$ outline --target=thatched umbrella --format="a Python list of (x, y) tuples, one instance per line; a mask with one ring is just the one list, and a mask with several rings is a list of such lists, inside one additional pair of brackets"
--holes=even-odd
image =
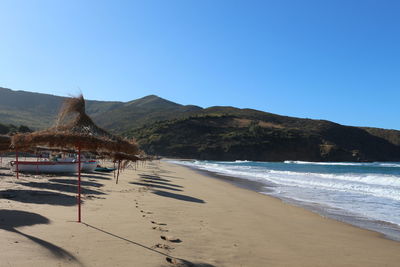
[[(71, 149), (77, 150), (78, 154), (78, 201), (79, 205), (78, 212), (78, 222), (81, 222), (81, 190), (80, 185), (81, 179), (80, 168), (82, 151), (92, 152), (102, 154), (122, 153), (127, 160), (139, 153), (139, 149), (136, 143), (111, 134), (97, 126), (85, 112), (85, 101), (82, 95), (78, 97), (66, 99), (57, 119), (55, 126), (45, 130), (31, 133), (17, 134), (12, 137), (12, 145), (16, 152), (29, 150), (38, 146), (43, 146), (62, 150)], [(119, 159), (119, 166), (122, 160)]]
[(83, 151), (94, 152), (122, 152), (128, 154), (139, 154), (138, 146), (133, 142), (111, 134), (97, 126), (85, 112), (85, 102), (83, 96), (75, 98), (70, 98), (66, 100), (60, 112), (55, 126), (46, 130), (24, 134), (17, 134), (13, 136), (12, 141), (13, 146), (21, 151), (29, 149), (38, 146), (44, 146), (63, 149), (72, 149), (79, 148)]
[[(0, 153), (10, 151), (11, 140), (10, 136), (4, 135), (0, 135)], [(2, 157), (0, 154), (0, 165), (2, 165)]]
[(11, 140), (10, 136), (4, 135), (0, 135), (0, 152), (10, 151), (8, 150), (10, 150)]

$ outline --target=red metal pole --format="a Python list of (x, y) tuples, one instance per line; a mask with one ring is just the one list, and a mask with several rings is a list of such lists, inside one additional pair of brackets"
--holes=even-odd
[(18, 152), (16, 149), (16, 178), (19, 179), (19, 173), (18, 158)]
[(78, 147), (78, 221), (80, 224), (81, 220), (81, 149), (82, 148)]

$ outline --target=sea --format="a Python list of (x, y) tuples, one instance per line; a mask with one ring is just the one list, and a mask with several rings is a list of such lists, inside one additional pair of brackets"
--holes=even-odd
[(307, 162), (301, 161), (267, 162), (239, 161), (229, 162), (221, 161), (173, 160), (169, 162), (190, 167), (208, 174), (252, 190), (279, 198), (286, 202), (306, 208), (323, 216), (331, 218), (363, 228), (378, 232), (390, 239), (400, 241), (400, 162), (349, 163), (345, 162)]

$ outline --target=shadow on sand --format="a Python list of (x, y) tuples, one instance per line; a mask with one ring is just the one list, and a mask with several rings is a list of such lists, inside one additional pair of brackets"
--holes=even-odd
[(103, 233), (119, 239), (127, 242), (134, 245), (139, 246), (150, 251), (166, 256), (170, 256), (169, 255), (162, 252), (156, 250), (150, 247), (148, 247), (139, 243), (125, 238), (112, 233), (94, 226), (90, 225), (86, 223), (82, 222), (82, 224), (95, 230), (99, 231)]
[(172, 185), (171, 180), (161, 178), (157, 175), (139, 174), (140, 180), (142, 182), (130, 182), (130, 184), (145, 186), (152, 188), (152, 193), (160, 196), (165, 197), (173, 198), (179, 200), (197, 203), (205, 203), (205, 201), (201, 199), (185, 195), (159, 190), (157, 189), (162, 189), (174, 191), (178, 191), (182, 192), (183, 190), (177, 188), (183, 188), (182, 186), (173, 184)]
[[(50, 182), (53, 182), (62, 184), (77, 185), (78, 182), (77, 179), (49, 179)], [(96, 182), (86, 181), (81, 181), (81, 186), (89, 186), (98, 187), (102, 187), (105, 185)]]
[(162, 189), (176, 191), (181, 191), (183, 190), (172, 187), (160, 185), (155, 184), (151, 183), (132, 182), (129, 183), (132, 184), (142, 186), (149, 186), (147, 187)]
[(23, 233), (16, 229), (17, 227), (30, 226), (38, 224), (49, 224), (50, 221), (45, 217), (38, 214), (24, 211), (12, 210), (0, 210), (0, 222), (1, 220), (0, 229), (21, 235), (32, 241), (51, 252), (54, 257), (61, 258), (66, 259), (64, 260), (79, 262), (74, 256), (67, 251), (57, 246), (39, 238)]
[[(82, 178), (84, 179), (85, 178), (95, 179), (104, 180), (111, 180), (111, 178), (107, 176), (110, 176), (110, 174), (98, 173), (100, 174), (91, 173), (93, 174), (84, 174), (86, 173), (82, 174)], [(75, 178), (76, 180), (76, 177)]]
[(7, 199), (24, 203), (45, 204), (51, 205), (72, 206), (76, 205), (77, 201), (75, 197), (68, 195), (56, 192), (40, 190), (13, 189), (6, 190), (0, 191), (0, 198)]
[[(173, 263), (172, 267), (173, 266), (186, 267), (215, 267), (214, 265), (203, 263), (193, 263), (189, 261), (182, 259), (173, 257), (165, 253), (156, 250), (152, 248), (139, 243), (128, 239), (117, 235), (89, 224), (83, 222), (82, 224), (92, 229), (103, 233), (113, 237), (124, 241), (129, 243), (143, 248), (151, 252), (159, 254), (165, 256), (167, 262)], [(165, 265), (165, 267), (170, 266), (172, 265)]]
[(215, 267), (217, 266), (213, 265), (205, 263), (198, 263), (192, 262), (185, 260), (181, 259), (177, 259), (175, 263), (173, 263), (174, 259), (170, 258), (167, 258), (167, 262), (172, 262), (172, 265), (163, 265), (159, 267), (169, 267), (173, 266), (178, 267)]
[[(77, 186), (73, 185), (69, 185), (54, 183), (34, 182), (17, 182), (17, 184), (18, 184), (29, 187), (40, 188), (42, 189), (55, 190), (70, 193), (76, 193), (77, 191)], [(82, 194), (103, 195), (106, 193), (100, 191), (84, 188), (82, 188)]]
[(171, 182), (171, 180), (160, 178), (160, 177), (155, 175), (139, 174), (139, 177), (142, 179), (148, 179), (160, 181), (167, 182)]
[(165, 182), (151, 180), (149, 179), (141, 179), (142, 182), (146, 183), (150, 183), (160, 185), (170, 186), (174, 187), (183, 188), (183, 186), (173, 184)]
[(206, 203), (204, 200), (197, 198), (181, 194), (177, 194), (169, 192), (158, 190), (153, 190), (152, 193), (160, 196), (172, 198), (179, 200), (191, 202), (198, 203), (202, 203), (202, 204)]

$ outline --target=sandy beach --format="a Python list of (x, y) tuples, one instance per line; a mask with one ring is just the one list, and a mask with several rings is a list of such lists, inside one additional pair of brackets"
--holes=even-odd
[(19, 180), (6, 168), (0, 169), (0, 223), (0, 266), (200, 266), (204, 267), (225, 266), (398, 266), (400, 259), (400, 243), (383, 238), (380, 234), (358, 228), (320, 216), (304, 209), (287, 204), (278, 199), (241, 188), (220, 180), (200, 174), (190, 169), (162, 161), (154, 161), (138, 167), (123, 170), (117, 185), (112, 174), (83, 174), (83, 189), (82, 223), (77, 223), (76, 190), (76, 176), (21, 175)]

